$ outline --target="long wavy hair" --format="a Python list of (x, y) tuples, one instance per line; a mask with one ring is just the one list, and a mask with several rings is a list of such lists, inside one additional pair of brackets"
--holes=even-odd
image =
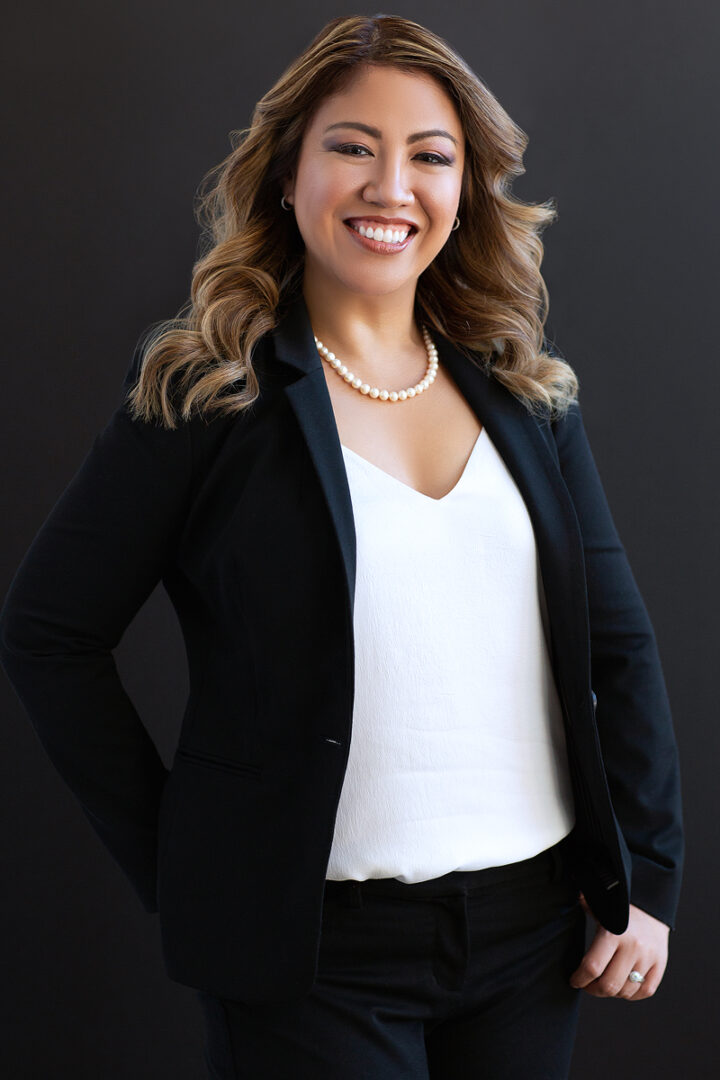
[(203, 230), (199, 258), (194, 262), (190, 298), (177, 317), (152, 326), (142, 342), (139, 376), (126, 399), (134, 419), (157, 420), (170, 429), (176, 426), (175, 402), (183, 420), (193, 413), (240, 413), (259, 395), (259, 383), (251, 361), (255, 344), (278, 324), (285, 305), (302, 289), (304, 245), (293, 214), (285, 213), (280, 204), (283, 179), (294, 171), (306, 128), (322, 100), (345, 87), (365, 65), (384, 65), (432, 76), (447, 92), (458, 111), (466, 140), (465, 164), (458, 212), (462, 223), (417, 280), (414, 317), (448, 339), (479, 366), (490, 367), (498, 379), (533, 412), (561, 416), (577, 396), (578, 379), (567, 361), (546, 351), (544, 328), (550, 299), (540, 269), (543, 253), (540, 232), (558, 215), (553, 198), (541, 204), (523, 202), (510, 192), (512, 178), (525, 172), (522, 158), (528, 139), (481, 80), (444, 40), (415, 22), (391, 15), (339, 17), (329, 22), (256, 105), (249, 128), (230, 132), (232, 152), (202, 178), (195, 213)]

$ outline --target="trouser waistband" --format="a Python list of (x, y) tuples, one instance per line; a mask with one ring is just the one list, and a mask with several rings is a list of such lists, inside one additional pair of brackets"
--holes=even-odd
[(381, 896), (394, 896), (406, 898), (427, 898), (459, 894), (490, 887), (503, 882), (545, 874), (551, 879), (559, 878), (567, 869), (568, 837), (558, 843), (530, 858), (504, 865), (474, 870), (456, 870), (432, 879), (407, 884), (396, 878), (371, 878), (360, 881), (352, 879), (336, 880), (325, 880), (325, 895), (332, 898), (344, 898)]

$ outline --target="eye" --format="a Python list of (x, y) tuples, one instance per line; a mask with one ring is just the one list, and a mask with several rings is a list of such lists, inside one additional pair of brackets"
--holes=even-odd
[(433, 164), (435, 163), (445, 165), (449, 165), (450, 163), (448, 160), (440, 155), (430, 152), (426, 152), (418, 155), (419, 157), (432, 158), (434, 159)]
[[(334, 149), (341, 153), (346, 153), (349, 151), (354, 149), (359, 150), (367, 150), (358, 144), (344, 144), (333, 148)], [(359, 156), (354, 154), (353, 154), (349, 156)]]
[[(424, 152), (415, 156), (420, 158), (431, 159), (430, 164), (448, 165), (452, 164), (449, 160), (438, 154), (431, 152)], [(352, 150), (358, 150), (367, 152), (368, 149), (359, 144), (343, 144), (332, 149), (349, 156), (365, 156), (348, 152)]]

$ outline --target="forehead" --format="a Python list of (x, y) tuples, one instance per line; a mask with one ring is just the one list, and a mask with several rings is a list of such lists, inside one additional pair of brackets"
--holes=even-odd
[(431, 76), (423, 72), (410, 72), (393, 67), (376, 65), (363, 67), (343, 89), (329, 95), (321, 102), (310, 125), (315, 132), (338, 120), (359, 121), (375, 124), (383, 129), (414, 130), (418, 127), (444, 127), (463, 142), (461, 122), (454, 103), (442, 85)]

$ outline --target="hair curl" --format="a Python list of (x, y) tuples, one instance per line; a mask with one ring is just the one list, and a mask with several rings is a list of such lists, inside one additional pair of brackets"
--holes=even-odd
[(253, 403), (260, 389), (251, 358), (256, 342), (278, 324), (284, 304), (301, 290), (305, 248), (294, 217), (281, 209), (282, 180), (294, 171), (305, 129), (322, 100), (346, 86), (362, 65), (384, 65), (432, 76), (447, 92), (458, 110), (467, 144), (459, 208), (463, 228), (451, 233), (445, 245), (418, 279), (415, 297), (415, 317), (441, 333), (477, 363), (491, 367), (497, 378), (533, 412), (562, 415), (578, 395), (578, 379), (568, 362), (548, 352), (543, 330), (550, 302), (540, 270), (544, 248), (539, 234), (558, 215), (553, 198), (542, 204), (524, 203), (510, 192), (512, 178), (525, 172), (522, 158), (528, 139), (481, 80), (444, 40), (415, 22), (391, 15), (339, 17), (329, 22), (256, 105), (249, 128), (230, 132), (231, 154), (207, 173), (200, 185), (196, 217), (204, 230), (199, 259), (194, 263), (190, 298), (177, 317), (154, 325), (145, 337), (138, 379), (126, 398), (134, 419), (158, 419), (168, 428), (176, 427), (170, 387), (178, 387), (180, 416), (187, 420), (192, 411), (238, 413)]

